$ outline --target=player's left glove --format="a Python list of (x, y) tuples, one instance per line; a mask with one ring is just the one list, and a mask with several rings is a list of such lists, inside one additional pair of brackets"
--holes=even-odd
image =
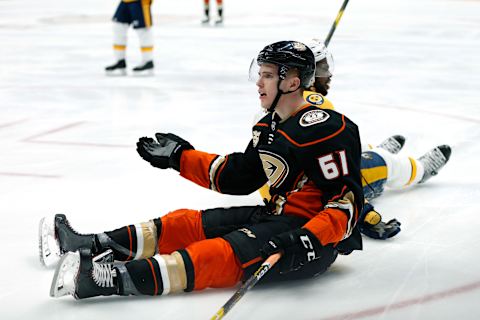
[(181, 155), (184, 150), (194, 149), (190, 143), (175, 135), (170, 133), (165, 134), (163, 133), (157, 133), (155, 134), (157, 141), (148, 137), (141, 137), (137, 143), (137, 151), (142, 158), (150, 163), (152, 166), (163, 169), (172, 168), (180, 172), (180, 159)]
[(370, 203), (365, 203), (362, 216), (358, 224), (360, 232), (365, 235), (369, 237), (374, 239), (385, 240), (389, 238), (393, 237), (398, 234), (401, 230), (401, 223), (395, 219), (390, 220), (386, 223), (382, 221), (382, 217), (374, 208)]
[(394, 218), (386, 223), (382, 221), (374, 225), (370, 225), (366, 223), (359, 224), (359, 228), (361, 233), (369, 237), (374, 239), (385, 240), (389, 238), (393, 237), (398, 234), (401, 230), (401, 223)]
[(308, 230), (303, 228), (300, 228), (274, 236), (265, 244), (261, 250), (262, 257), (266, 259), (266, 258), (275, 253), (282, 252), (282, 256), (279, 262), (280, 273), (286, 273), (300, 269), (304, 265), (309, 262), (320, 258), (321, 252), (323, 247), (315, 235)]

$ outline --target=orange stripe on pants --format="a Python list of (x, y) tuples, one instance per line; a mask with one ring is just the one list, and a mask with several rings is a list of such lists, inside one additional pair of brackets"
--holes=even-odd
[(187, 247), (186, 249), (192, 261), (194, 268), (194, 278), (195, 276), (194, 290), (201, 290), (208, 287), (215, 288), (230, 287), (239, 282), (243, 275), (243, 271), (241, 267), (240, 263), (234, 253), (232, 248), (228, 242), (222, 238), (215, 238), (196, 242)]
[(183, 249), (194, 242), (206, 239), (203, 229), (201, 216), (201, 212), (197, 210), (180, 209), (169, 213), (161, 218), (162, 224), (162, 231), (157, 230), (160, 234), (158, 242), (158, 246), (160, 254), (169, 254), (176, 250)]

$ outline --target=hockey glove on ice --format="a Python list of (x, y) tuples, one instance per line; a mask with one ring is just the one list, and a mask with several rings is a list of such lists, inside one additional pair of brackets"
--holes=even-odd
[(170, 133), (165, 134), (163, 133), (157, 133), (155, 134), (157, 141), (148, 137), (141, 137), (137, 143), (137, 151), (142, 158), (150, 163), (152, 166), (163, 169), (172, 168), (180, 172), (180, 158), (183, 151), (184, 150), (194, 149), (190, 143), (175, 135)]
[(382, 221), (375, 225), (370, 225), (367, 223), (363, 223), (359, 225), (360, 232), (365, 235), (369, 237), (374, 239), (385, 240), (394, 236), (401, 231), (400, 227), (401, 223), (394, 218), (386, 223)]
[(361, 233), (369, 237), (374, 239), (385, 240), (394, 236), (401, 231), (401, 223), (394, 219), (391, 220), (386, 223), (381, 220), (381, 215), (375, 211), (373, 206), (369, 203), (364, 204), (364, 214), (359, 222), (359, 229)]
[(286, 273), (300, 269), (304, 265), (309, 262), (320, 258), (320, 255), (323, 248), (316, 236), (308, 230), (302, 228), (279, 234), (273, 237), (265, 244), (261, 250), (262, 257), (265, 259), (271, 255), (278, 252), (282, 252), (283, 254), (279, 262), (280, 273)]

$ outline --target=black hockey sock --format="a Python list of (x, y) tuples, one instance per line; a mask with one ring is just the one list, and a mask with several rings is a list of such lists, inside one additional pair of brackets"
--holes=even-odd
[(157, 254), (151, 258), (136, 260), (125, 263), (119, 263), (115, 265), (118, 279), (118, 291), (120, 295), (159, 295), (186, 291), (187, 292), (192, 291), (194, 287), (194, 274), (193, 265), (190, 258), (185, 250), (180, 250), (168, 255), (161, 255)]
[(148, 222), (135, 225), (130, 225), (111, 231), (95, 235), (95, 240), (96, 250), (94, 251), (101, 252), (110, 249), (113, 251), (115, 260), (122, 261), (128, 261), (136, 258), (151, 256), (157, 251), (157, 241), (161, 231), (162, 225), (161, 219), (155, 219)]
[(148, 295), (160, 295), (163, 293), (164, 289), (160, 267), (156, 259), (152, 258), (130, 261), (124, 265), (127, 273), (120, 271), (122, 279), (119, 289), (121, 295), (137, 294)]

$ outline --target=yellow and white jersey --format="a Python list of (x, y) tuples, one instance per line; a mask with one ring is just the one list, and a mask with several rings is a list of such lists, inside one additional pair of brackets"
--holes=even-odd
[(329, 100), (319, 93), (312, 91), (304, 91), (303, 96), (304, 100), (309, 103), (313, 105), (317, 106), (323, 109), (335, 110), (333, 105)]

